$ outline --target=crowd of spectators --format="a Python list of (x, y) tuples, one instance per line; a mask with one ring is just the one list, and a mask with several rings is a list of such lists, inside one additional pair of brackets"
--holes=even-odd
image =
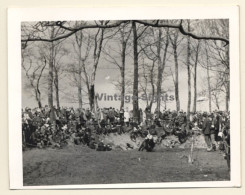
[(200, 112), (190, 113), (190, 121), (187, 120), (187, 113), (182, 110), (178, 111), (163, 110), (162, 112), (156, 111), (152, 113), (150, 108), (146, 107), (144, 110), (140, 109), (137, 119), (133, 115), (133, 111), (127, 108), (123, 109), (107, 108), (97, 109), (93, 112), (89, 109), (77, 109), (64, 107), (59, 109), (54, 108), (54, 112), (52, 116), (50, 107), (46, 106), (41, 108), (28, 108), (22, 109), (22, 122), (23, 146), (28, 147), (41, 147), (55, 146), (60, 147), (69, 141), (75, 144), (83, 144), (95, 149), (102, 150), (110, 150), (110, 146), (99, 147), (103, 145), (103, 140), (96, 140), (96, 135), (114, 133), (121, 134), (127, 132), (143, 130), (147, 133), (142, 133), (147, 139), (147, 134), (153, 134), (155, 128), (160, 127), (165, 131), (171, 132), (177, 126), (180, 132), (184, 132), (188, 129), (196, 128), (202, 131), (207, 145), (207, 150), (210, 151), (215, 150), (220, 137), (222, 137), (224, 130), (229, 133), (230, 125), (230, 116), (229, 112), (219, 111), (214, 111), (210, 113), (204, 112)]

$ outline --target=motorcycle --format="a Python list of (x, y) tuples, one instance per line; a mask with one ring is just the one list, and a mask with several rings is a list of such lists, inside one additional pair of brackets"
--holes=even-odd
[(152, 152), (155, 146), (158, 139), (158, 138), (157, 136), (153, 136), (149, 134), (148, 134), (146, 138), (142, 143), (138, 150), (139, 151), (147, 150), (145, 151), (149, 152)]
[(151, 139), (145, 139), (142, 143), (139, 149), (137, 150), (139, 151), (143, 151), (144, 149), (148, 152), (154, 151), (153, 150), (155, 146), (155, 144), (153, 140)]
[(187, 141), (188, 137), (186, 130), (186, 129), (183, 131), (180, 126), (176, 126), (174, 129), (173, 134), (178, 137), (178, 139), (181, 144)]
[(130, 134), (130, 139), (134, 142), (136, 142), (136, 138), (138, 137), (142, 137), (142, 138), (146, 137), (147, 133), (147, 132), (142, 131), (142, 129), (138, 128), (140, 129), (136, 129), (136, 127)]
[(112, 150), (112, 146), (109, 144), (104, 144), (103, 142), (99, 142), (101, 143), (98, 143), (98, 146), (96, 150), (99, 151), (111, 151)]
[(162, 122), (162, 126), (164, 131), (165, 131), (167, 135), (169, 135), (173, 134), (174, 129), (174, 125), (172, 121), (168, 120), (166, 120)]

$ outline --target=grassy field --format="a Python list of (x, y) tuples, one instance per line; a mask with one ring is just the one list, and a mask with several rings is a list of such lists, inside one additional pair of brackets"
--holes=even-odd
[(101, 184), (124, 183), (176, 182), (193, 181), (218, 181), (229, 180), (230, 177), (226, 163), (222, 155), (219, 151), (213, 152), (207, 152), (203, 149), (194, 149), (194, 163), (189, 165), (188, 161), (189, 149), (164, 149), (153, 152), (138, 152), (137, 150), (100, 152), (90, 149), (84, 146), (79, 145), (60, 149), (33, 149), (23, 152), (23, 172), (24, 185), (28, 186), (35, 185), (54, 185), (77, 184)]

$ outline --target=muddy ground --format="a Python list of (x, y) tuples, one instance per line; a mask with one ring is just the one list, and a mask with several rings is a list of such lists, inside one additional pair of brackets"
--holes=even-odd
[[(218, 151), (212, 152), (208, 152), (202, 148), (194, 147), (194, 160), (193, 164), (188, 163), (188, 158), (190, 151), (190, 147), (177, 147), (171, 148), (163, 147), (159, 147), (153, 152), (138, 152), (137, 149), (129, 150), (114, 149), (113, 151), (99, 152), (82, 145), (75, 145), (59, 149), (54, 149), (50, 148), (44, 149), (30, 149), (23, 152), (23, 177), (24, 185), (28, 186), (35, 185), (55, 185), (78, 184), (101, 184), (124, 183), (176, 182), (197, 181), (220, 181), (229, 180), (230, 177), (226, 162), (223, 157), (223, 153)], [(117, 139), (120, 140), (119, 134)]]

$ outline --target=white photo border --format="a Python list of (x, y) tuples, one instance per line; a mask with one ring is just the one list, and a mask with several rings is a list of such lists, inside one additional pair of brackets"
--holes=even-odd
[[(196, 188), (201, 187), (241, 187), (241, 162), (240, 137), (240, 82), (239, 49), (239, 6), (233, 6), (169, 6), (167, 7), (120, 7), (98, 8), (12, 8), (8, 9), (8, 90), (9, 136), (9, 161), (10, 189), (94, 189), (123, 188), (181, 188), (192, 187)], [(230, 181), (189, 182), (148, 183), (117, 184), (75, 185), (34, 186), (23, 186), (22, 136), (21, 133), (21, 101), (22, 97), (21, 88), (21, 22), (28, 21), (49, 21), (64, 20), (68, 21), (75, 20), (105, 20), (152, 19), (219, 19), (221, 18), (229, 19), (230, 51), (230, 64), (232, 68), (230, 70), (230, 91), (231, 135), (231, 174)]]

